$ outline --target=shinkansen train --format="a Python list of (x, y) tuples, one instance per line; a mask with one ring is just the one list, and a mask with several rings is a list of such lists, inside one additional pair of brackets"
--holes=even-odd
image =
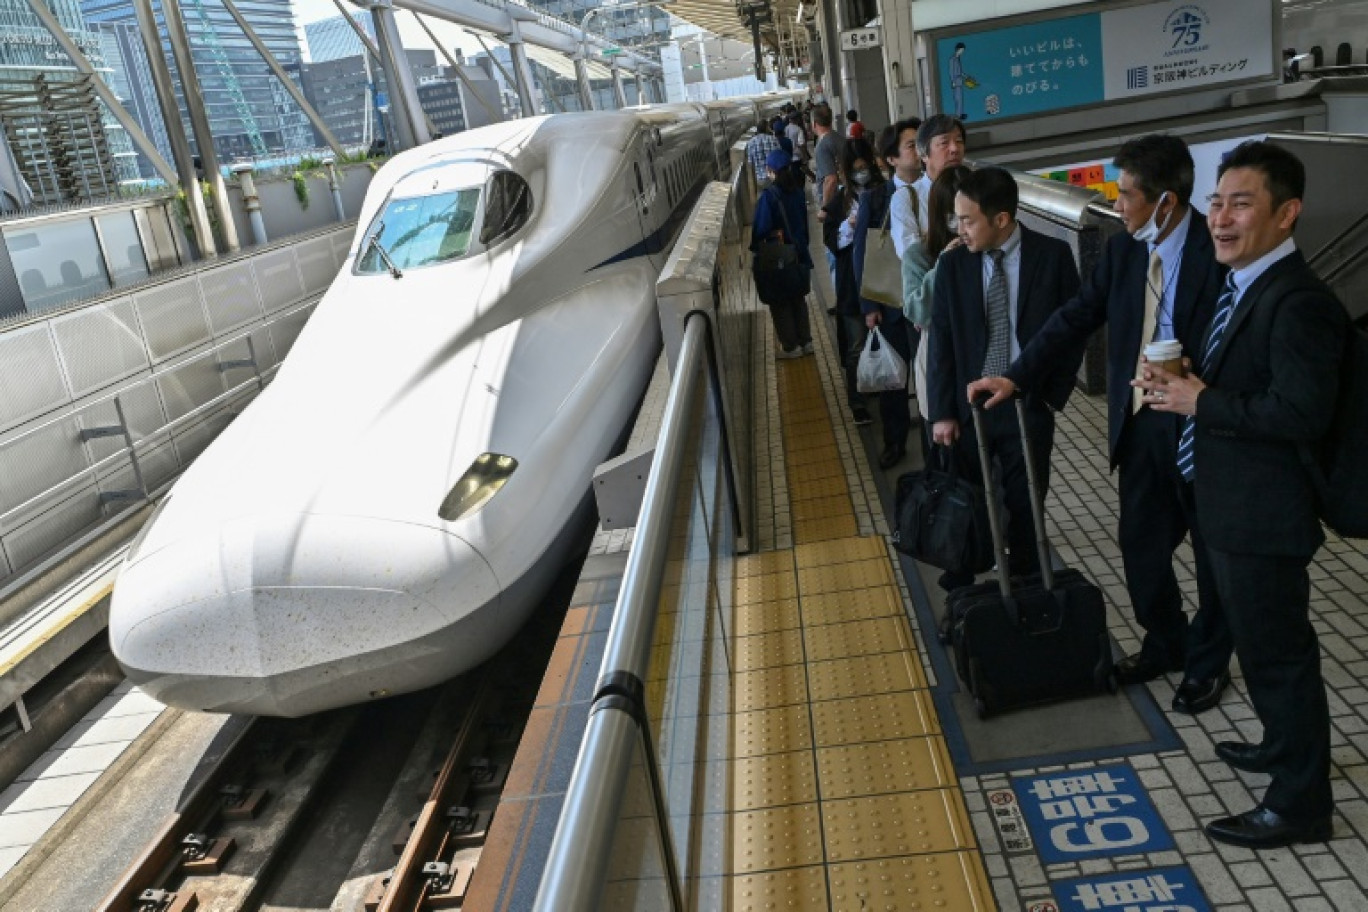
[(704, 184), (721, 175), (734, 141), (793, 96), (558, 115), (518, 120), (467, 132), (399, 154), (374, 175), (349, 257), (270, 385), (179, 479), (131, 546), (113, 595), (108, 629), (114, 654), (130, 679), (162, 703), (207, 711), (296, 716), (430, 686), (484, 661), (515, 634), (566, 559), (577, 517), (589, 508), (591, 474), (624, 435), (660, 350), (654, 286), (673, 241)]

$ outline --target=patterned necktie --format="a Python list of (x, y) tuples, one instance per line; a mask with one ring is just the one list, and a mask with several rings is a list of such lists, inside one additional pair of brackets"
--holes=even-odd
[[(1200, 367), (1201, 376), (1205, 377), (1222, 340), (1237, 304), (1235, 279), (1232, 271), (1227, 277), (1201, 358)], [(1177, 460), (1180, 471), (1185, 480), (1192, 481), (1195, 475), (1194, 447), (1195, 425), (1195, 416), (1186, 416), (1180, 437), (1177, 454)]]
[(987, 349), (982, 372), (982, 376), (1001, 376), (1010, 365), (1010, 335), (1009, 296), (1004, 267), (1004, 250), (996, 249), (987, 252), (993, 263), (993, 271), (989, 281), (986, 296), (986, 311), (988, 335)]
[[(1157, 316), (1163, 293), (1163, 265), (1157, 249), (1151, 253), (1146, 280), (1140, 347), (1136, 360), (1136, 379), (1143, 379), (1143, 363), (1141, 359), (1146, 345), (1153, 341), (1157, 325)], [(1143, 390), (1136, 387), (1133, 391), (1132, 412), (1138, 412), (1143, 404)]]

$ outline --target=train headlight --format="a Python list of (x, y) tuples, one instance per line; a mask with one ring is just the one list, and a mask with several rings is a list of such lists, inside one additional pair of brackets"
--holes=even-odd
[(439, 517), (447, 521), (457, 520), (479, 509), (498, 492), (517, 468), (517, 460), (510, 456), (487, 452), (479, 455), (444, 499), (438, 510)]

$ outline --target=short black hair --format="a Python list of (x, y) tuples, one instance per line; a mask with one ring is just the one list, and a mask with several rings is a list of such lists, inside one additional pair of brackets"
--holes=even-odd
[(855, 121), (859, 119), (857, 111), (854, 109), (852, 109), (847, 112), (847, 120), (851, 121)]
[(908, 130), (918, 131), (921, 124), (920, 119), (914, 117), (898, 121), (879, 136), (880, 141), (879, 152), (885, 158), (896, 158), (899, 154), (902, 134)]
[(957, 51), (966, 49), (966, 45), (962, 42), (957, 42), (954, 49)]
[(986, 167), (975, 171), (971, 174), (964, 177), (959, 186), (959, 193), (978, 205), (984, 216), (991, 219), (999, 213), (1006, 212), (1011, 218), (1015, 219), (1018, 206), (1019, 194), (1017, 183), (1010, 173), (1004, 169), (996, 167)]
[(917, 146), (920, 154), (924, 157), (928, 157), (931, 143), (936, 137), (958, 131), (962, 142), (967, 136), (962, 122), (952, 116), (944, 114), (935, 114), (926, 119), (920, 126), (917, 133)]
[(1226, 156), (1218, 167), (1217, 181), (1229, 170), (1239, 168), (1258, 170), (1262, 172), (1275, 209), (1292, 199), (1302, 199), (1305, 191), (1305, 168), (1302, 162), (1291, 152), (1284, 148), (1265, 141), (1246, 141), (1238, 146)]
[(1188, 206), (1194, 187), (1194, 162), (1186, 144), (1180, 137), (1164, 134), (1150, 134), (1129, 140), (1120, 147), (1113, 161), (1114, 166), (1132, 176), (1147, 201), (1154, 202), (1165, 191), (1173, 193), (1181, 205)]

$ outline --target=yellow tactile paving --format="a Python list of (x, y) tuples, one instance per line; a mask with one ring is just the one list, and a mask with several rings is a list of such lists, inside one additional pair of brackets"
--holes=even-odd
[(966, 810), (959, 792), (954, 789), (932, 789), (884, 795), (824, 801), (821, 806), (827, 857), (832, 862), (941, 852), (974, 847), (975, 843)]
[(812, 662), (889, 652), (909, 652), (912, 648), (906, 620), (898, 615), (806, 626), (803, 635), (808, 660)]
[(748, 671), (782, 665), (802, 664), (804, 657), (804, 644), (802, 630), (794, 628), (749, 636), (734, 637), (732, 648), (733, 667), (738, 671)]
[[(884, 538), (859, 534), (846, 473), (848, 459), (837, 446), (815, 359), (782, 363), (777, 372), (784, 465), (778, 481), (787, 483), (787, 498), (777, 498), (780, 517), (791, 529), (794, 548), (739, 559), (729, 580), (720, 581), (732, 665), (730, 803), (731, 907), (740, 910), (932, 910), (978, 912), (992, 908), (992, 894), (934, 708)], [(692, 584), (686, 569), (671, 580), (687, 590)]]
[(894, 586), (894, 579), (890, 563), (886, 557), (820, 566), (799, 568), (798, 573), (798, 583), (804, 594), (818, 595), (826, 593), (878, 586)]
[(826, 800), (917, 790), (954, 787), (957, 782), (944, 740), (937, 735), (821, 748), (817, 750), (818, 773), (822, 796)]
[(734, 703), (735, 711), (742, 712), (807, 702), (807, 687), (805, 669), (802, 665), (788, 665), (745, 672), (739, 672), (734, 675), (735, 683)]
[(775, 601), (740, 604), (735, 607), (733, 618), (733, 635), (741, 637), (787, 629), (795, 629), (800, 627), (802, 623), (797, 597)]
[(827, 899), (826, 870), (820, 866), (803, 867), (734, 877), (731, 891), (732, 907), (736, 912), (773, 912), (778, 909), (787, 912), (826, 912), (831, 908)]
[(862, 537), (799, 545), (795, 550), (795, 557), (798, 568), (816, 567), (868, 559), (887, 558), (887, 553), (881, 539), (874, 537)]
[(985, 873), (976, 853), (959, 851), (939, 854), (834, 864), (829, 869), (832, 908), (836, 910), (877, 910), (885, 912), (988, 912), (997, 908)]
[(773, 753), (810, 749), (813, 745), (813, 740), (808, 707), (802, 704), (793, 704), (770, 709), (735, 713), (732, 718), (733, 752), (734, 757), (741, 758)]
[(886, 616), (904, 617), (902, 603), (896, 591), (890, 587), (880, 587), (828, 593), (814, 596), (805, 594), (803, 598), (803, 621), (805, 626), (811, 627)]
[(799, 521), (848, 517), (852, 511), (848, 494), (842, 493), (835, 496), (808, 499), (794, 500), (791, 505), (791, 511), (795, 521)]
[(756, 756), (735, 761), (733, 767), (733, 809), (739, 811), (818, 801), (817, 780), (812, 751), (802, 750)]
[(768, 602), (794, 598), (797, 594), (797, 581), (792, 571), (743, 578), (733, 581), (732, 586), (733, 603), (737, 605), (746, 605), (758, 602)]
[(826, 746), (883, 740), (939, 733), (939, 725), (929, 694), (925, 691), (905, 691), (818, 702), (811, 706), (814, 738), (818, 746)]
[(810, 663), (808, 667), (809, 695), (814, 702), (917, 689), (927, 685), (921, 671), (912, 667), (917, 657), (906, 653), (890, 652), (880, 654), (855, 656), (826, 661)]
[(733, 814), (733, 873), (740, 874), (817, 864), (823, 862), (823, 849), (819, 808), (816, 802), (750, 811), (740, 811)]

